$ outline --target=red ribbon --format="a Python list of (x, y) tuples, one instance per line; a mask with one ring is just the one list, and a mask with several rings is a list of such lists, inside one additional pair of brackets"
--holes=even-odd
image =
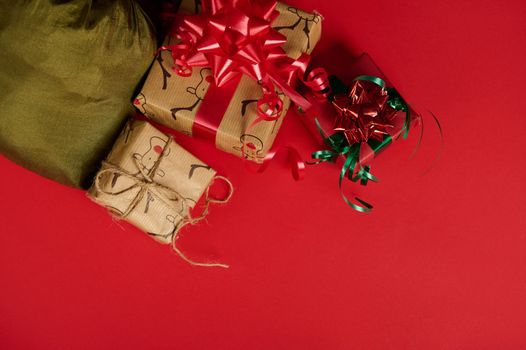
[[(242, 75), (249, 76), (260, 84), (263, 93), (257, 104), (257, 117), (247, 129), (262, 121), (274, 121), (281, 116), (283, 109), (283, 102), (276, 92), (278, 88), (304, 111), (310, 109), (311, 103), (295, 90), (298, 83), (303, 83), (317, 98), (327, 98), (330, 88), (327, 72), (319, 67), (306, 74), (310, 56), (304, 53), (296, 59), (289, 57), (281, 46), (286, 42), (286, 37), (271, 27), (272, 22), (280, 15), (276, 8), (277, 0), (202, 0), (202, 14), (194, 15), (176, 16), (169, 34), (176, 39), (176, 44), (162, 47), (159, 50), (170, 50), (174, 61), (174, 71), (180, 76), (186, 77), (191, 75), (194, 67), (210, 67), (214, 80), (198, 110), (193, 125), (193, 134), (214, 140), (221, 121)], [(297, 151), (289, 147), (274, 147), (268, 153), (258, 172), (262, 172), (277, 153), (287, 153), (292, 169), (294, 178), (299, 181), (303, 176), (305, 165)], [(170, 19), (174, 16), (163, 16)]]
[(178, 44), (161, 47), (161, 50), (170, 50), (174, 60), (174, 71), (181, 76), (191, 76), (193, 67), (211, 67), (215, 85), (220, 88), (244, 74), (259, 82), (263, 93), (257, 104), (257, 119), (252, 125), (263, 120), (272, 121), (280, 117), (283, 108), (283, 104), (276, 91), (277, 87), (295, 103), (304, 110), (310, 109), (311, 103), (295, 90), (295, 86), (299, 80), (318, 92), (328, 88), (328, 80), (321, 70), (314, 70), (305, 77), (310, 56), (304, 53), (297, 59), (293, 59), (287, 55), (281, 46), (286, 42), (286, 37), (272, 28), (271, 24), (280, 15), (276, 9), (277, 1), (271, 0), (203, 0), (201, 15), (185, 15), (175, 21), (170, 35), (178, 40)]
[(334, 97), (333, 103), (338, 115), (335, 122), (334, 130), (343, 132), (347, 140), (350, 145), (357, 143), (365, 143), (371, 138), (381, 141), (385, 135), (394, 135), (396, 117), (398, 112), (387, 105), (389, 96), (385, 89), (369, 81), (355, 80), (351, 86), (349, 94), (339, 94)]
[(256, 173), (262, 173), (266, 171), (271, 162), (279, 155), (284, 154), (286, 155), (286, 162), (290, 169), (294, 180), (298, 181), (302, 180), (305, 176), (306, 164), (299, 152), (295, 147), (289, 146), (276, 146), (276, 145), (270, 149), (265, 156), (261, 165), (256, 166), (252, 163), (246, 162), (245, 164), (245, 168), (250, 171)]
[(215, 143), (216, 134), (224, 114), (230, 103), (231, 98), (237, 87), (240, 77), (236, 77), (223, 87), (219, 88), (213, 84), (210, 85), (206, 94), (206, 97), (198, 108), (192, 127), (192, 134), (197, 137), (208, 139), (214, 143)]

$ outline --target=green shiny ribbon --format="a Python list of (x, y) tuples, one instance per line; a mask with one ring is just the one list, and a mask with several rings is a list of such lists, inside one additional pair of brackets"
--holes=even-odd
[(353, 79), (353, 81), (368, 81), (373, 83), (379, 86), (384, 89), (385, 89), (386, 85), (385, 81), (382, 79), (378, 77), (365, 75), (361, 75)]
[[(359, 157), (362, 143), (349, 144), (343, 132), (339, 131), (329, 136), (326, 135), (316, 117), (315, 119), (316, 126), (324, 141), (329, 147), (329, 149), (317, 151), (312, 153), (312, 157), (315, 161), (314, 164), (325, 162), (335, 163), (339, 156), (344, 156), (345, 160), (340, 172), (339, 181), (340, 194), (347, 205), (359, 212), (368, 212), (372, 210), (373, 206), (357, 197), (353, 199), (360, 204), (353, 203), (343, 192), (342, 183), (344, 178), (348, 178), (351, 182), (358, 182), (363, 186), (367, 185), (368, 181), (379, 182), (379, 179), (370, 172), (370, 166), (361, 166)], [(394, 88), (386, 88), (386, 84), (384, 80), (378, 77), (363, 75), (357, 77), (353, 80), (369, 81), (379, 86), (387, 91), (389, 97), (387, 103), (392, 108), (398, 111), (404, 111), (406, 114), (403, 137), (405, 139), (408, 135), (411, 119), (409, 106)], [(368, 140), (367, 143), (371, 148), (375, 155), (382, 150), (393, 141), (392, 137), (387, 135), (380, 141), (373, 139)], [(339, 90), (342, 90), (342, 84), (337, 80), (334, 81), (339, 84)], [(328, 99), (332, 100), (332, 96)]]
[[(353, 182), (359, 182), (363, 186), (367, 185), (368, 181), (379, 182), (379, 179), (370, 172), (370, 166), (362, 166), (359, 161), (361, 146), (360, 142), (352, 145), (348, 143), (343, 132), (337, 132), (329, 136), (326, 135), (317, 119), (315, 119), (316, 126), (324, 141), (331, 149), (322, 150), (312, 153), (312, 158), (317, 160), (313, 163), (318, 164), (324, 162), (328, 162), (335, 163), (339, 156), (344, 156), (345, 160), (340, 172), (339, 181), (339, 187), (341, 196), (346, 203), (355, 210), (361, 212), (368, 212), (372, 210), (373, 206), (357, 197), (353, 199), (360, 204), (353, 203), (343, 192), (342, 185), (344, 177)], [(383, 148), (391, 142), (391, 137), (387, 136), (382, 143), (371, 139), (368, 143), (372, 148), (375, 153)]]
[(402, 98), (395, 88), (389, 88), (385, 90), (387, 90), (389, 97), (387, 102), (390, 107), (398, 111), (403, 111), (407, 114), (404, 123), (404, 132), (402, 138), (406, 139), (409, 132), (410, 125), (411, 119), (410, 113), (410, 109), (408, 105), (403, 98)]

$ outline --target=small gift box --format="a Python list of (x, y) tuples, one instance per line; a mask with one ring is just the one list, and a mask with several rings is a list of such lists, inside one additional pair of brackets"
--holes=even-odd
[[(419, 119), (419, 115), (412, 109), (398, 93), (367, 54), (363, 54), (349, 64), (349, 75), (355, 77), (348, 86), (334, 76), (330, 77), (331, 92), (326, 102), (319, 103), (312, 109), (305, 113), (300, 111), (302, 120), (311, 133), (319, 140), (320, 150), (312, 153), (315, 163), (330, 162), (335, 162), (339, 159), (343, 160), (339, 183), (340, 189), (344, 178), (365, 185), (370, 181), (377, 182), (378, 180), (370, 171), (370, 163), (373, 158), (388, 145), (400, 137), (405, 138), (411, 126)], [(342, 196), (346, 203), (358, 211), (366, 212), (372, 209), (371, 205), (358, 198), (354, 202), (346, 197), (342, 191)]]
[(318, 103), (307, 113), (303, 114), (301, 119), (308, 130), (322, 145), (326, 145), (326, 138), (322, 137), (320, 131), (324, 132), (326, 137), (333, 134), (336, 129), (347, 129), (347, 135), (346, 140), (351, 144), (364, 142), (368, 145), (362, 149), (362, 162), (365, 163), (381, 151), (394, 140), (405, 136), (409, 129), (419, 119), (419, 115), (407, 104), (368, 54), (364, 53), (349, 64), (348, 75), (354, 78), (349, 85), (334, 76), (329, 77), (331, 88), (331, 94), (325, 103)]
[[(164, 48), (157, 56), (141, 91), (133, 103), (143, 114), (155, 121), (186, 134), (210, 139), (217, 148), (255, 162), (262, 163), (274, 141), (290, 103), (289, 97), (300, 98), (294, 91), (295, 82), (305, 71), (309, 55), (321, 36), (321, 16), (279, 3), (271, 1), (228, 1), (204, 0), (209, 10), (204, 9), (203, 14), (184, 17), (176, 35), (168, 36)], [(196, 1), (182, 1), (180, 13), (195, 13), (200, 7)]]
[[(135, 120), (127, 123), (96, 176), (88, 195), (95, 202), (109, 209), (112, 214), (131, 223), (159, 242), (167, 244), (172, 243), (174, 248), (185, 260), (197, 265), (202, 265), (186, 258), (175, 246), (178, 231), (186, 224), (193, 224), (203, 218), (207, 213), (209, 203), (228, 201), (232, 192), (232, 185), (226, 178), (216, 175), (215, 171), (180, 146), (169, 136), (161, 132), (145, 121)], [(221, 179), (229, 185), (230, 191), (224, 200), (209, 198), (208, 190), (215, 179)], [(190, 217), (190, 211), (200, 199), (204, 192), (206, 196), (205, 208), (200, 217), (194, 218)], [(213, 264), (203, 264), (208, 266)]]

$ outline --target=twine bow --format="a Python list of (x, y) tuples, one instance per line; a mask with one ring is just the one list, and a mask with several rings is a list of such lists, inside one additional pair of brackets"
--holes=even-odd
[[(229, 265), (218, 263), (205, 263), (197, 262), (189, 258), (177, 247), (176, 242), (180, 229), (187, 224), (193, 225), (205, 218), (209, 211), (209, 205), (212, 203), (225, 203), (229, 201), (233, 193), (233, 185), (229, 180), (221, 176), (215, 176), (211, 183), (207, 187), (205, 193), (205, 205), (201, 213), (198, 217), (192, 217), (190, 213), (190, 207), (186, 199), (180, 194), (172, 188), (157, 183), (153, 180), (161, 162), (168, 152), (169, 147), (173, 139), (170, 137), (163, 149), (160, 155), (150, 170), (145, 169), (135, 158), (136, 165), (139, 172), (134, 174), (106, 161), (103, 162), (105, 169), (101, 170), (97, 175), (94, 182), (94, 186), (97, 192), (113, 196), (117, 196), (138, 188), (138, 191), (124, 212), (117, 212), (112, 209), (112, 213), (120, 219), (125, 219), (128, 215), (134, 211), (145, 195), (150, 194), (167, 206), (171, 212), (177, 213), (183, 218), (181, 223), (179, 223), (172, 234), (172, 249), (184, 260), (190, 264), (196, 266), (229, 268)], [(124, 189), (117, 191), (106, 190), (101, 184), (101, 179), (108, 174), (114, 176), (122, 176), (132, 180), (134, 184)], [(228, 195), (223, 199), (210, 198), (209, 194), (209, 190), (215, 179), (223, 180), (229, 187)], [(177, 208), (174, 203), (181, 204), (181, 208)]]

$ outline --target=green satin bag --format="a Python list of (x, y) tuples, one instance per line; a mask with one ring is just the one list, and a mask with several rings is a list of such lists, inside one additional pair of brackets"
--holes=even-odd
[(149, 19), (137, 4), (131, 0), (101, 1), (90, 0), (56, 1), (45, 0), (7, 1), (0, 0), (0, 152), (13, 161), (46, 177), (73, 187), (88, 187), (97, 168), (110, 149), (128, 115), (133, 111), (130, 101), (138, 84), (153, 60), (156, 47), (154, 31)]

